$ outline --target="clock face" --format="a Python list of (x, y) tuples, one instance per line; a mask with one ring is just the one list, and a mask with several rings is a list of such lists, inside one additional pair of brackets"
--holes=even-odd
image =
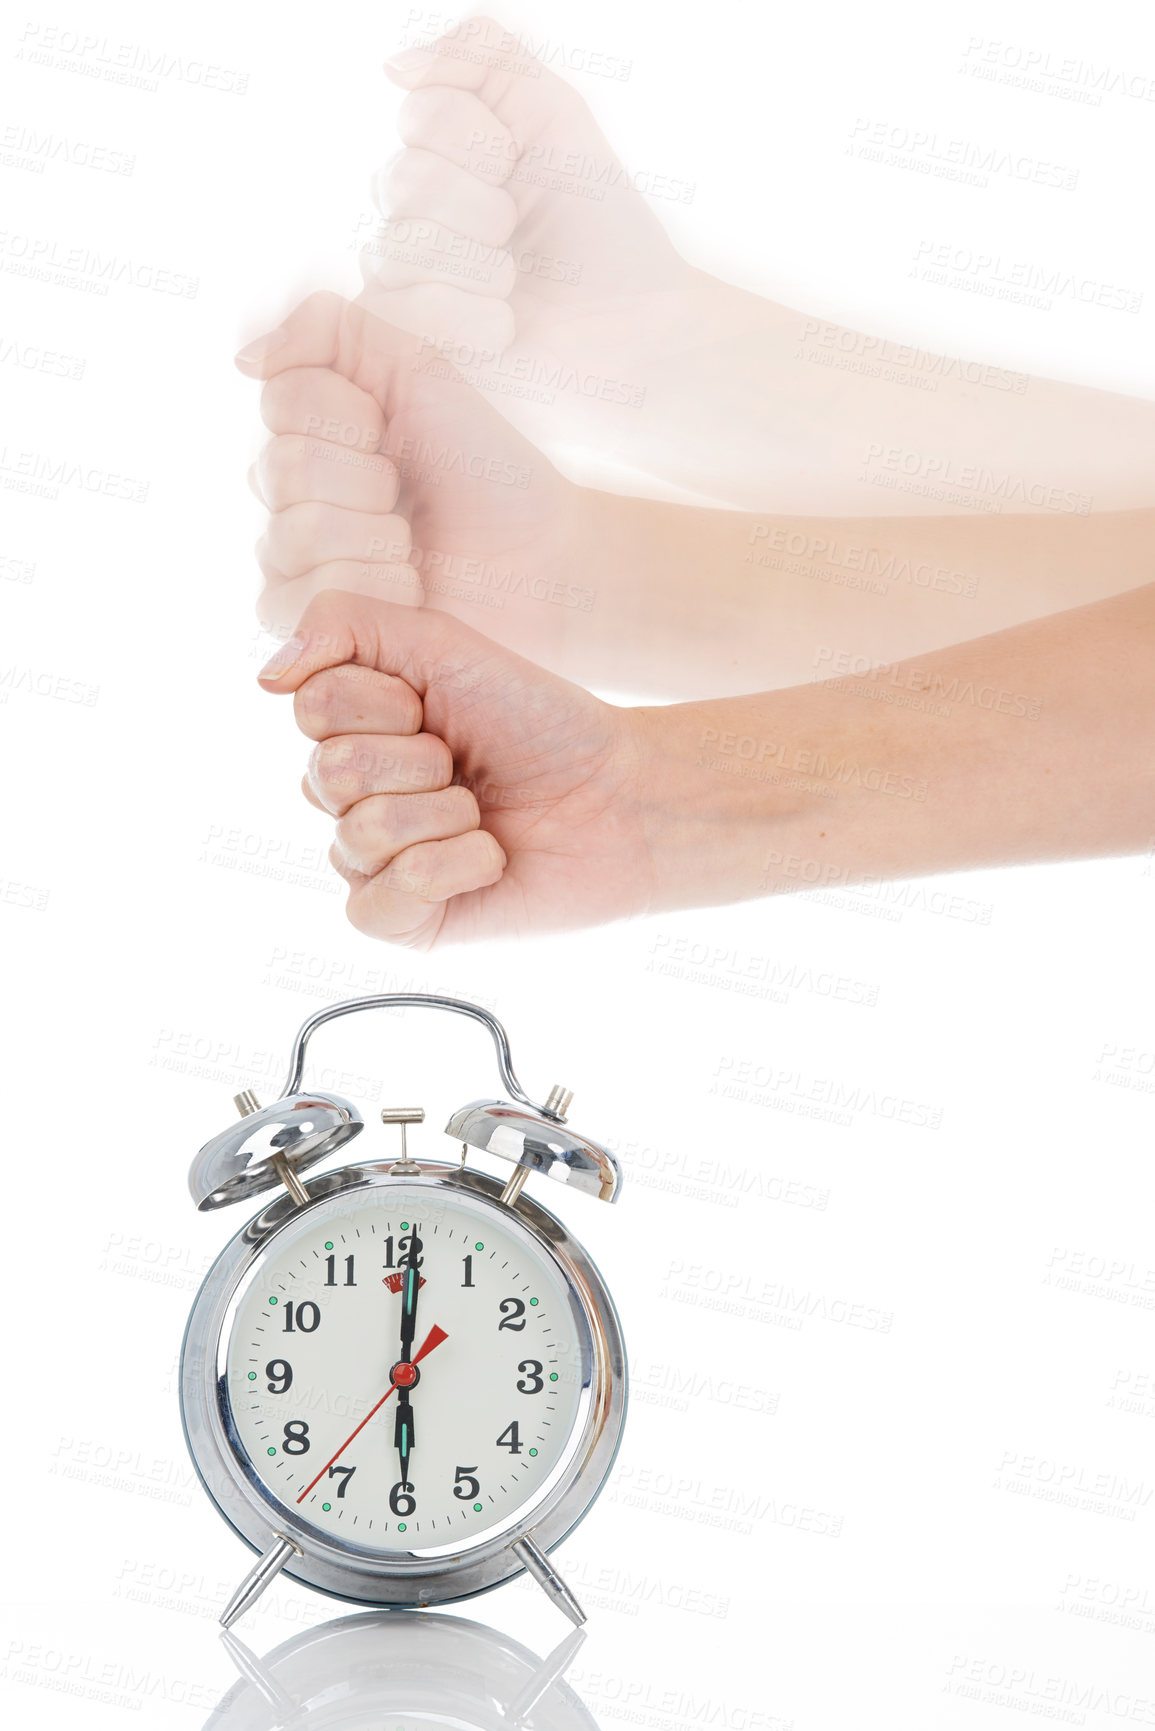
[(548, 1251), (509, 1211), (447, 1186), (392, 1179), (313, 1206), (277, 1231), (239, 1292), (228, 1334), (224, 1372), (229, 1424), (236, 1445), (273, 1498), (332, 1542), (384, 1553), (451, 1555), (511, 1525), (550, 1493), (571, 1462), (588, 1412), (592, 1357), (588, 1325), (570, 1284)]

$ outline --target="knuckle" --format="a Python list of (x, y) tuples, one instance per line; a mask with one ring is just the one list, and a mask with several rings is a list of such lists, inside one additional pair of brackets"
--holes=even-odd
[(286, 575), (281, 562), (283, 551), (279, 544), (279, 538), (274, 532), (271, 522), (254, 544), (254, 555), (258, 568), (265, 577)]
[(398, 129), (403, 140), (410, 142), (440, 131), (451, 119), (456, 105), (450, 99), (455, 92), (443, 86), (431, 85), (418, 88), (407, 94), (400, 106), (397, 119)]
[(447, 817), (458, 826), (459, 834), (480, 828), (481, 820), (480, 806), (472, 790), (460, 785), (450, 785), (439, 796), (439, 800), (443, 801)]
[(348, 803), (351, 792), (357, 786), (360, 773), (355, 750), (351, 749), (348, 742), (340, 739), (329, 739), (316, 744), (310, 758), (309, 772), (313, 783), (324, 796), (336, 802)]
[(413, 148), (405, 148), (382, 171), (379, 182), (384, 195), (383, 203), (415, 197), (425, 192), (431, 181), (431, 167), (427, 154)]
[(508, 241), (517, 225), (519, 218), (518, 208), (510, 194), (503, 189), (498, 188), (491, 191), (497, 236), (495, 244), (503, 244)]
[(434, 874), (422, 859), (420, 849), (408, 849), (392, 859), (380, 873), (380, 880), (384, 887), (395, 893), (426, 900), (436, 899)]
[(280, 533), (285, 540), (310, 551), (331, 539), (334, 520), (334, 511), (332, 507), (317, 501), (299, 501), (287, 507), (281, 515)]
[(336, 828), (337, 841), (346, 856), (359, 862), (369, 858), (384, 859), (390, 841), (392, 828), (389, 818), (388, 801), (379, 795), (359, 802), (339, 819)]
[(260, 460), (260, 469), (270, 501), (278, 509), (297, 501), (307, 467), (308, 457), (306, 443), (299, 436), (280, 434), (271, 439), (265, 447)]
[(454, 772), (454, 762), (451, 750), (440, 738), (429, 734), (421, 736), (426, 742), (424, 760), (418, 765), (423, 785), (434, 790), (448, 787), (452, 780)]
[(302, 731), (321, 740), (331, 731), (339, 716), (342, 697), (341, 683), (332, 671), (324, 671), (314, 675), (299, 688), (294, 698), (295, 718)]
[(373, 559), (383, 562), (406, 563), (412, 550), (412, 538), (410, 526), (406, 518), (394, 514), (384, 516), (371, 541), (370, 554)]
[(480, 867), (493, 878), (499, 877), (504, 869), (505, 863), (503, 852), (495, 837), (485, 830), (479, 830), (474, 839), (478, 852)]
[(402, 680), (397, 680), (395, 694), (400, 711), (399, 732), (408, 735), (416, 735), (420, 733), (424, 717), (422, 700), (415, 690)]
[(264, 383), (261, 390), (259, 405), (259, 413), (266, 425), (271, 426), (279, 422), (283, 416), (285, 397), (285, 379), (287, 375), (278, 374)]

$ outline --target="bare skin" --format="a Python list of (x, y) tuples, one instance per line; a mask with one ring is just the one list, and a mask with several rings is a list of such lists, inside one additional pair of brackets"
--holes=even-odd
[[(778, 304), (696, 270), (679, 255), (654, 213), (685, 194), (671, 177), (642, 173), (638, 190), (579, 94), (521, 47), (515, 34), (491, 19), (473, 17), (424, 50), (406, 50), (387, 64), (388, 75), (408, 92), (398, 120), (404, 149), (377, 177), (376, 197), (386, 221), (363, 255), (365, 306), (438, 350), (488, 393), (501, 412), (575, 478), (738, 507), (808, 516), (902, 517), (967, 514), (1003, 497), (1022, 514), (1130, 510), (1155, 505), (1155, 404), (1019, 373), (966, 356), (936, 355)], [(1134, 311), (1124, 290), (1106, 289), (1104, 303), (1116, 318)], [(930, 249), (911, 266), (948, 272), (956, 266)]]
[(348, 917), (364, 933), (411, 947), (575, 928), (663, 910), (726, 903), (827, 883), (1128, 852), (1145, 847), (1155, 826), (1155, 701), (1149, 672), (1155, 650), (1155, 583), (1141, 589), (921, 657), (875, 674), (747, 696), (653, 708), (618, 708), (504, 650), (446, 614), (337, 593), (322, 593), (260, 676), (267, 690), (294, 694), (298, 725), (316, 744), (305, 785), (308, 798), (338, 819), (333, 863), (349, 885)]
[(329, 588), (449, 611), (557, 673), (603, 687), (675, 698), (731, 694), (776, 684), (795, 684), (842, 667), (896, 660), (1148, 582), (1155, 548), (1155, 510), (1091, 516), (1003, 516), (838, 520), (731, 512), (627, 498), (570, 482), (498, 413), (490, 399), (411, 337), (334, 295), (312, 296), (238, 360), (244, 371), (265, 381), (261, 412), (273, 436), (254, 468), (253, 485), (272, 513), (257, 554), (267, 582), (259, 613), (273, 629), (291, 629), (311, 596)]

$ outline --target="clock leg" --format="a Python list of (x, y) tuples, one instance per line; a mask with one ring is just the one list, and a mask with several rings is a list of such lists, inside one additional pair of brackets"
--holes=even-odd
[(552, 1602), (579, 1628), (587, 1622), (586, 1615), (564, 1582), (554, 1569), (547, 1556), (528, 1536), (514, 1543), (511, 1548), (528, 1572), (536, 1579)]
[(573, 1630), (557, 1648), (551, 1653), (515, 1700), (504, 1710), (505, 1722), (512, 1727), (520, 1727), (553, 1686), (562, 1679), (586, 1639), (585, 1631), (579, 1628)]
[(299, 1547), (282, 1535), (276, 1534), (274, 1544), (261, 1557), (239, 1586), (219, 1620), (221, 1627), (228, 1629), (258, 1600), (272, 1580), (292, 1557), (301, 1555)]
[(266, 1666), (241, 1642), (226, 1630), (220, 1638), (241, 1676), (259, 1691), (277, 1716), (274, 1722), (277, 1726), (288, 1725), (301, 1711), (301, 1703), (295, 1700), (284, 1691)]

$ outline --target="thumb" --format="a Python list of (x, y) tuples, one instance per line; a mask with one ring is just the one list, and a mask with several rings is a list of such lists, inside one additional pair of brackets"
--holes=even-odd
[(272, 656), (257, 677), (264, 688), (276, 694), (296, 692), (312, 675), (331, 667), (354, 664), (400, 677), (423, 699), (432, 686), (470, 693), (521, 668), (541, 678), (536, 669), (446, 613), (328, 590), (312, 599), (292, 635)]
[(317, 368), (333, 371), (374, 397), (388, 416), (394, 412), (395, 388), (409, 370), (428, 367), (436, 361), (438, 378), (463, 384), (460, 374), (444, 365), (431, 338), (398, 328), (360, 304), (355, 304), (330, 291), (319, 291), (298, 304), (273, 331), (255, 339), (234, 357), (236, 367), (251, 378), (268, 381), (289, 370)]
[(292, 310), (277, 328), (251, 341), (236, 354), (235, 364), (250, 377), (266, 379), (291, 367), (333, 367), (341, 344), (342, 327), (353, 310), (351, 304), (335, 293), (323, 291), (309, 296)]
[(298, 304), (275, 329), (254, 339), (234, 356), (236, 366), (249, 377), (265, 381), (292, 368), (328, 368), (373, 390), (378, 375), (386, 379), (398, 360), (412, 355), (419, 345), (414, 337), (391, 326), (365, 309), (330, 291), (317, 291)]

